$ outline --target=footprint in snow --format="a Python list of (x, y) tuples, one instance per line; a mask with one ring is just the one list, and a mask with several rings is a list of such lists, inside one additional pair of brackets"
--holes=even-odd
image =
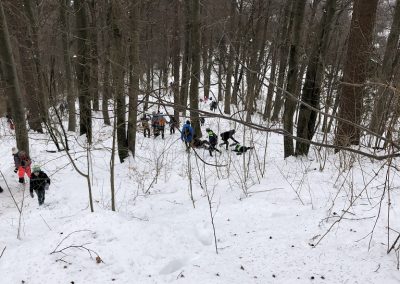
[(168, 263), (161, 269), (160, 274), (169, 274), (179, 270), (188, 264), (188, 258), (179, 258), (171, 260), (169, 263)]
[(203, 245), (208, 246), (212, 244), (213, 242), (213, 240), (212, 229), (210, 228), (205, 224), (201, 225), (199, 225), (194, 228), (194, 232), (195, 236)]

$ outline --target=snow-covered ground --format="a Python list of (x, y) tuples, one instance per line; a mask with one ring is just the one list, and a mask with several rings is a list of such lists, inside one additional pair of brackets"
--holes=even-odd
[[(371, 235), (378, 212), (387, 168), (379, 169), (384, 162), (373, 162), (365, 158), (357, 159), (349, 170), (339, 170), (340, 155), (328, 154), (324, 168), (320, 171), (322, 163), (313, 150), (308, 158), (283, 158), (282, 136), (270, 134), (266, 145), (266, 133), (257, 132), (216, 118), (207, 120), (203, 129), (210, 127), (217, 133), (236, 127), (238, 140), (256, 146), (255, 150), (241, 157), (222, 148), (222, 153), (210, 158), (206, 150), (196, 150), (200, 158), (191, 152), (189, 159), (177, 133), (171, 136), (167, 130), (165, 140), (144, 137), (138, 133), (137, 156), (120, 165), (117, 157), (115, 182), (117, 212), (111, 211), (110, 185), (110, 165), (111, 128), (103, 126), (99, 120), (95, 120), (95, 141), (90, 153), (91, 167), (90, 173), (94, 200), (94, 214), (88, 206), (88, 192), (87, 181), (75, 171), (64, 152), (48, 153), (55, 148), (45, 135), (30, 133), (31, 157), (50, 176), (52, 183), (46, 195), (45, 206), (39, 208), (36, 197), (30, 199), (28, 185), (22, 190), (14, 172), (11, 149), (15, 144), (3, 118), (0, 124), (0, 167), (18, 204), (24, 200), (21, 228), (21, 239), (17, 239), (19, 213), (8, 190), (0, 194), (0, 253), (6, 247), (0, 261), (0, 283), (248, 283), (400, 283), (400, 276), (394, 251), (387, 255), (387, 193), (383, 200), (380, 215), (371, 240)], [(391, 183), (390, 244), (397, 238), (400, 225), (397, 212), (400, 181), (397, 171), (393, 168), (390, 172)], [(81, 146), (83, 139), (71, 136), (69, 142), (80, 169), (86, 173), (86, 153)], [(216, 254), (207, 193), (210, 197), (215, 224), (218, 252)], [(188, 172), (191, 176), (194, 207), (190, 197)], [(343, 214), (348, 211), (341, 222), (330, 228)], [(4, 181), (0, 178), (0, 186), (6, 188)], [(319, 239), (330, 229), (329, 233), (318, 243)], [(355, 199), (354, 206), (349, 206), (349, 201)], [(214, 166), (206, 165), (202, 160)]]

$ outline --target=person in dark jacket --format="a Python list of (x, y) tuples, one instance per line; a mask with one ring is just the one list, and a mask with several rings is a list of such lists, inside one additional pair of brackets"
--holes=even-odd
[(236, 155), (241, 155), (241, 154), (246, 152), (251, 149), (254, 149), (254, 147), (249, 147), (243, 146), (239, 144), (236, 144), (234, 149), (232, 151), (236, 152), (238, 154)]
[(204, 117), (200, 117), (199, 121), (200, 119), (200, 125), (203, 126), (204, 126), (205, 120), (205, 118)]
[(192, 147), (195, 148), (200, 148), (209, 149), (209, 142), (206, 140), (202, 140), (198, 138), (195, 136), (193, 139), (192, 143)]
[(187, 120), (185, 125), (183, 127), (181, 133), (181, 140), (185, 142), (187, 152), (188, 150), (189, 152), (191, 145), (194, 135), (194, 130), (191, 126), (191, 124), (189, 120)]
[(39, 205), (43, 205), (45, 198), (45, 191), (49, 188), (50, 182), (50, 180), (46, 173), (42, 172), (39, 166), (35, 165), (32, 169), (32, 175), (30, 181), (30, 195), (33, 199), (35, 197), (34, 196), (33, 192), (35, 192), (38, 198), (38, 201)]
[(215, 148), (218, 142), (218, 138), (216, 134), (209, 128), (206, 128), (206, 130), (208, 137), (209, 141), (209, 146), (208, 151), (209, 149), (210, 156), (214, 156), (212, 155), (212, 151), (216, 151), (220, 153), (222, 153), (217, 149)]
[(176, 120), (175, 120), (174, 116), (170, 115), (169, 118), (170, 133), (171, 135), (175, 133), (175, 129), (177, 126)]
[(216, 108), (217, 110), (218, 105), (217, 101), (212, 101), (210, 104), (210, 110), (214, 112), (215, 112)]
[[(144, 133), (144, 137), (146, 137), (150, 138), (150, 132), (149, 121), (149, 117), (148, 119), (145, 113), (141, 119), (141, 123), (143, 128)], [(146, 135), (147, 133), (147, 137)]]
[(223, 141), (225, 141), (218, 146), (226, 145), (226, 150), (228, 150), (229, 142), (228, 144), (228, 139), (232, 139), (235, 143), (231, 144), (231, 146), (238, 144), (240, 143), (235, 139), (233, 137), (234, 133), (235, 135), (235, 131), (234, 129), (229, 131), (221, 133), (220, 135), (222, 139)]

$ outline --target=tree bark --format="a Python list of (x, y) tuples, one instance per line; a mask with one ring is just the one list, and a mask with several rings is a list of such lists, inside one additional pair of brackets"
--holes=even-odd
[(75, 97), (73, 87), (73, 80), (71, 64), (70, 55), (70, 34), (69, 19), (68, 14), (69, 8), (67, 4), (68, 0), (60, 0), (60, 20), (63, 31), (61, 34), (63, 50), (63, 56), (65, 68), (65, 76), (67, 91), (68, 118), (68, 131), (75, 131), (76, 127), (76, 116)]
[(28, 135), (22, 102), (22, 96), (15, 63), (14, 61), (7, 23), (3, 7), (2, 1), (0, 1), (0, 50), (1, 66), (3, 78), (9, 90), (7, 92), (8, 98), (11, 105), (12, 113), (15, 125), (17, 147), (20, 149), (26, 151), (29, 155), (29, 144)]
[(190, 52), (192, 56), (191, 80), (190, 87), (190, 106), (192, 110), (190, 111), (190, 115), (192, 126), (194, 129), (195, 135), (199, 138), (203, 137), (202, 136), (200, 125), (198, 109), (199, 99), (199, 92), (200, 70), (200, 54), (201, 50), (200, 39), (200, 0), (192, 0), (191, 18), (192, 22), (191, 27), (191, 47), (192, 51)]
[[(339, 104), (339, 117), (359, 125), (361, 122), (361, 117), (363, 110), (363, 89), (362, 85), (365, 81), (367, 76), (370, 54), (372, 46), (372, 34), (375, 22), (375, 18), (378, 2), (378, 0), (370, 0), (368, 1), (354, 0), (353, 14), (350, 29), (349, 41), (344, 69), (342, 91)], [(340, 146), (358, 145), (360, 141), (360, 129), (341, 120), (338, 123), (335, 140), (335, 143)]]
[(86, 0), (75, 0), (74, 2), (76, 14), (76, 26), (78, 39), (77, 40), (78, 51), (77, 52), (77, 75), (79, 96), (78, 94), (79, 102), (79, 111), (80, 119), (79, 123), (80, 127), (80, 135), (86, 135), (89, 144), (92, 144), (92, 132), (91, 113), (89, 87), (90, 66), (88, 61), (90, 54), (90, 44), (88, 30), (86, 4)]
[(130, 54), (130, 75), (129, 98), (129, 107), (128, 130), (128, 147), (131, 152), (133, 157), (135, 157), (136, 134), (137, 118), (137, 113), (139, 89), (140, 64), (139, 61), (139, 29), (138, 25), (139, 11), (139, 0), (134, 0), (136, 1), (131, 1), (130, 14), (131, 39)]
[[(303, 88), (301, 101), (315, 108), (319, 109), (321, 85), (324, 71), (324, 61), (330, 34), (330, 28), (333, 21), (336, 7), (336, 0), (328, 0), (325, 5), (322, 17), (319, 24), (318, 38), (316, 40), (312, 49), (310, 58), (307, 69), (305, 82)], [(300, 108), (297, 129), (297, 136), (311, 141), (315, 132), (315, 125), (317, 116), (317, 112), (309, 108), (301, 103)], [(296, 142), (296, 155), (308, 155), (310, 144), (298, 141)]]
[[(299, 68), (299, 51), (301, 40), (302, 26), (304, 15), (306, 0), (294, 0), (294, 16), (293, 20), (294, 22), (292, 34), (294, 35), (292, 43), (290, 48), (289, 65), (288, 77), (286, 91), (289, 93), (294, 95), (296, 90), (296, 84)], [(293, 117), (295, 110), (296, 106), (296, 102), (292, 97), (287, 96), (285, 101), (283, 121), (284, 130), (291, 136), (293, 132)], [(293, 138), (285, 135), (284, 138), (284, 158), (294, 155), (294, 151)]]

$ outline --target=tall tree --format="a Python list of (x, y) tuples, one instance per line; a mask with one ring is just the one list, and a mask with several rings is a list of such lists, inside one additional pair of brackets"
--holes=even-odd
[[(293, 0), (294, 9), (293, 28), (292, 33), (294, 36), (290, 48), (289, 63), (289, 67), (286, 91), (294, 96), (296, 89), (296, 84), (299, 68), (299, 54), (300, 44), (303, 22), (306, 0)], [(285, 132), (289, 135), (284, 135), (284, 156), (285, 158), (289, 156), (294, 155), (294, 150), (293, 139), (289, 136), (293, 134), (293, 117), (295, 110), (296, 106), (296, 102), (291, 96), (286, 96), (284, 108), (283, 124)]]
[[(353, 124), (359, 125), (361, 122), (361, 117), (363, 109), (363, 97), (364, 83), (367, 77), (368, 68), (372, 45), (372, 34), (374, 26), (378, 0), (372, 0), (366, 1), (358, 0), (354, 0), (353, 13), (351, 22), (348, 46), (347, 51), (347, 56), (344, 67), (342, 91), (339, 104), (339, 109), (338, 116), (344, 120), (339, 120), (336, 133), (335, 143), (340, 146), (358, 145), (360, 141), (360, 129)], [(346, 120), (355, 124), (347, 123)]]
[[(303, 88), (301, 101), (317, 109), (319, 108), (321, 86), (324, 68), (324, 60), (328, 45), (328, 41), (330, 33), (330, 28), (334, 18), (336, 5), (336, 0), (327, 0), (323, 12), (319, 25), (318, 37), (315, 41), (313, 45), (307, 69), (305, 82)], [(317, 116), (317, 111), (311, 109), (307, 106), (301, 103), (298, 120), (297, 135), (299, 137), (311, 141), (314, 135)], [(298, 141), (296, 145), (296, 155), (307, 155), (308, 153), (310, 144)]]
[(292, 21), (291, 12), (294, 1), (287, 0), (284, 7), (283, 16), (283, 21), (281, 27), (280, 37), (279, 44), (279, 70), (278, 74), (277, 85), (278, 89), (275, 98), (275, 102), (272, 116), (271, 121), (278, 121), (280, 118), (280, 113), (284, 99), (282, 90), (284, 87), (287, 65), (288, 56), (289, 52), (289, 46), (291, 39), (290, 33), (291, 34)]
[(183, 113), (186, 113), (185, 109), (187, 105), (188, 89), (191, 71), (190, 72), (191, 66), (191, 52), (190, 54), (191, 48), (191, 27), (192, 21), (190, 17), (191, 13), (191, 4), (192, 0), (185, 0), (184, 3), (185, 22), (184, 25), (184, 47), (182, 65), (182, 73), (180, 93), (180, 104), (182, 108)]
[(78, 39), (77, 40), (77, 48), (78, 46), (77, 55), (77, 69), (79, 108), (80, 122), (79, 120), (80, 130), (80, 135), (86, 135), (89, 144), (92, 144), (92, 131), (91, 112), (89, 88), (90, 66), (88, 61), (90, 54), (90, 41), (88, 31), (86, 0), (75, 0), (74, 3), (76, 14), (76, 26)]
[[(397, 55), (399, 46), (400, 28), (400, 1), (398, 0), (396, 2), (393, 19), (390, 31), (388, 38), (381, 69), (379, 75), (381, 83), (386, 84), (391, 84), (393, 79), (394, 67), (395, 60)], [(390, 113), (390, 109), (389, 105), (391, 101), (390, 97), (392, 97), (392, 91), (389, 91), (387, 86), (380, 86), (378, 89), (378, 94), (375, 100), (374, 105), (373, 112), (371, 117), (370, 130), (381, 135), (383, 133), (385, 124), (386, 124), (388, 114)]]
[(24, 5), (26, 14), (29, 21), (30, 32), (31, 38), (31, 43), (30, 47), (32, 52), (32, 56), (35, 64), (39, 96), (40, 115), (43, 121), (47, 122), (48, 116), (48, 93), (46, 92), (45, 83), (43, 76), (42, 64), (41, 60), (41, 56), (39, 48), (39, 23), (38, 19), (36, 6), (34, 7), (35, 2), (28, 0), (24, 0)]
[(0, 1), (0, 59), (2, 74), (2, 76), (8, 88), (7, 94), (10, 103), (15, 124), (16, 137), (17, 147), (22, 150), (24, 150), (29, 154), (29, 144), (28, 135), (22, 102), (22, 96), (15, 63), (14, 61), (7, 23), (3, 7), (2, 1)]
[(63, 55), (65, 70), (65, 76), (67, 91), (68, 116), (68, 131), (75, 131), (76, 125), (76, 116), (75, 97), (73, 87), (73, 80), (70, 56), (70, 38), (69, 15), (68, 16), (69, 9), (68, 0), (59, 0), (60, 4), (60, 20), (63, 30), (61, 34), (63, 50)]
[(180, 23), (179, 18), (180, 14), (180, 0), (174, 0), (174, 9), (173, 32), (173, 38), (172, 45), (173, 43), (172, 52), (172, 60), (173, 76), (174, 80), (172, 85), (174, 98), (174, 118), (177, 123), (179, 120), (179, 109), (180, 111), (179, 102), (180, 102), (179, 97), (179, 92), (180, 70), (180, 62), (181, 58), (180, 53), (181, 53), (180, 48), (181, 43), (180, 32)]
[(131, 39), (130, 44), (130, 68), (129, 73), (130, 77), (129, 94), (129, 106), (128, 129), (128, 147), (132, 154), (132, 156), (135, 156), (136, 135), (137, 115), (138, 100), (139, 88), (140, 64), (139, 59), (139, 29), (138, 25), (139, 11), (139, 0), (131, 1), (130, 14)]
[(125, 42), (121, 28), (122, 22), (121, 1), (112, 1), (112, 29), (113, 33), (112, 60), (112, 67), (113, 87), (116, 103), (116, 109), (114, 109), (115, 114), (117, 117), (117, 141), (119, 158), (121, 163), (128, 157), (128, 148), (126, 128), (126, 108), (124, 86), (124, 66), (125, 52)]
[(191, 45), (192, 65), (191, 72), (190, 95), (190, 109), (191, 107), (190, 116), (191, 120), (195, 133), (198, 138), (202, 137), (199, 119), (198, 107), (199, 99), (199, 92), (200, 70), (200, 54), (201, 50), (200, 41), (200, 0), (192, 0), (191, 19), (192, 20), (191, 27)]

